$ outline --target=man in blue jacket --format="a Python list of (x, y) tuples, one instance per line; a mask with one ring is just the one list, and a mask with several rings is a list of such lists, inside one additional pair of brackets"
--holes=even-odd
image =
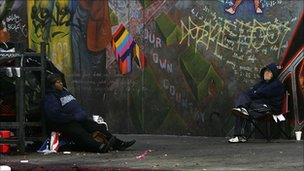
[(282, 83), (277, 78), (279, 74), (280, 70), (279, 66), (273, 63), (272, 63), (261, 69), (260, 73), (261, 81), (256, 84), (250, 89), (240, 94), (240, 95), (235, 102), (235, 107), (231, 110), (236, 116), (234, 131), (234, 137), (228, 140), (228, 142), (233, 143), (242, 142), (246, 142), (246, 138), (243, 136), (242, 129), (244, 128), (247, 119), (256, 119), (264, 116), (267, 112), (272, 111), (276, 113), (280, 111), (281, 107), (281, 103), (284, 93), (284, 87)]
[(47, 125), (51, 131), (57, 131), (70, 138), (71, 138), (74, 143), (83, 150), (95, 152), (107, 152), (110, 150), (124, 150), (134, 144), (135, 140), (130, 141), (126, 142), (120, 140), (111, 134), (104, 125), (101, 125), (95, 122), (80, 105), (72, 94), (64, 88), (61, 77), (58, 75), (53, 74), (48, 77), (48, 86), (45, 97), (43, 102), (43, 106), (46, 117)]

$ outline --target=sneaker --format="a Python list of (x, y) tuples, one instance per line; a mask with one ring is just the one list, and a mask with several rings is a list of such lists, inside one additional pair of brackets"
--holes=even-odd
[(232, 108), (232, 111), (239, 112), (241, 112), (241, 108), (237, 108), (239, 107), (235, 108)]
[(111, 138), (110, 139), (107, 143), (103, 144), (101, 144), (100, 148), (99, 146), (100, 152), (105, 153), (109, 152), (110, 151), (112, 147), (115, 142), (116, 138), (114, 136)]
[(227, 12), (231, 14), (231, 15), (235, 14), (235, 10), (231, 7), (227, 9), (224, 10)]
[(245, 138), (241, 136), (237, 136), (233, 138), (231, 138), (227, 141), (230, 143), (237, 143), (242, 142), (242, 143), (247, 141), (246, 138)]
[(262, 14), (263, 13), (261, 9), (262, 8), (257, 8), (256, 11), (257, 14)]
[(247, 116), (249, 116), (249, 114), (246, 108), (241, 108), (242, 113)]
[(115, 139), (111, 146), (112, 148), (112, 150), (116, 150), (123, 151), (125, 150), (134, 144), (135, 144), (136, 140), (127, 141), (123, 141), (119, 139), (114, 136), (112, 137)]
[(125, 141), (120, 144), (117, 149), (117, 150), (122, 151), (126, 150), (128, 148), (134, 144), (135, 144), (136, 140), (132, 140), (130, 141)]
[(232, 113), (238, 116), (244, 117), (248, 117), (249, 115), (248, 111), (244, 108), (232, 108)]

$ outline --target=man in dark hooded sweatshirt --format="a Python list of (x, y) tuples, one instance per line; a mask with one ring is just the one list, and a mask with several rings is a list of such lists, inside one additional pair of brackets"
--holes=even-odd
[(246, 123), (247, 119), (256, 119), (265, 116), (267, 112), (272, 111), (278, 114), (281, 108), (281, 104), (284, 93), (284, 87), (282, 83), (277, 78), (280, 72), (280, 67), (273, 63), (272, 63), (261, 69), (260, 73), (261, 81), (256, 84), (250, 89), (240, 94), (238, 98), (235, 101), (235, 107), (231, 110), (236, 116), (234, 131), (234, 137), (227, 141), (231, 143), (246, 142), (246, 138), (243, 135), (242, 130)]
[(135, 140), (130, 141), (126, 142), (120, 140), (111, 134), (107, 129), (105, 125), (102, 125), (95, 122), (80, 105), (72, 94), (64, 88), (61, 77), (58, 75), (53, 74), (48, 77), (48, 86), (45, 97), (43, 102), (43, 106), (46, 117), (47, 127), (52, 131), (57, 131), (68, 137), (82, 150), (90, 151), (95, 152), (107, 152), (111, 150), (124, 150), (134, 144)]

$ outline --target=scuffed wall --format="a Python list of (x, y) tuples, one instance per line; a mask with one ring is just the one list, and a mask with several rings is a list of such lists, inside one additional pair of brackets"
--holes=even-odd
[[(229, 112), (233, 104), (233, 99), (242, 91), (257, 81), (259, 69), (270, 62), (280, 62), (288, 41), (303, 10), (303, 2), (299, 0), (290, 1), (276, 0), (244, 0), (236, 7), (238, 0), (111, 0), (80, 1), (59, 0), (47, 1), (30, 0), (26, 1), (16, 1), (10, 5), (13, 10), (7, 12), (6, 17), (2, 18), (10, 35), (10, 41), (22, 41), (28, 44), (29, 48), (39, 51), (39, 42), (44, 41), (48, 42), (48, 58), (66, 75), (69, 88), (90, 113), (102, 115), (107, 121), (114, 132), (205, 135), (210, 136), (223, 136), (228, 134), (233, 127), (234, 119)], [(111, 46), (112, 33), (118, 28), (119, 24), (123, 24), (139, 46), (147, 61), (146, 67), (142, 70), (133, 63), (131, 72), (125, 75), (120, 74), (115, 55)], [(303, 63), (297, 71), (298, 86), (302, 93)], [(235, 6), (233, 15), (228, 9)], [(303, 119), (303, 111), (299, 111), (300, 119)], [(21, 6), (27, 5), (27, 13)]]

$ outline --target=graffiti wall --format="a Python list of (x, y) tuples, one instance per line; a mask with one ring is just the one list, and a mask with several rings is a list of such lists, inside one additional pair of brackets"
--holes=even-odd
[[(233, 129), (234, 118), (229, 112), (237, 95), (242, 91), (248, 88), (257, 81), (260, 68), (271, 62), (280, 63), (291, 36), (303, 12), (303, 2), (299, 0), (290, 1), (276, 0), (99, 0), (92, 1), (80, 0), (56, 0), (44, 1), (40, 0), (14, 1), (2, 0), (0, 10), (2, 23), (1, 34), (8, 31), (9, 35), (3, 37), (13, 41), (20, 40), (26, 43), (31, 50), (39, 51), (39, 44), (42, 40), (48, 43), (48, 57), (66, 77), (68, 87), (88, 112), (92, 114), (99, 114), (105, 118), (114, 132), (121, 133), (145, 133), (202, 135), (211, 136), (225, 136)], [(303, 81), (303, 63), (297, 70), (297, 78), (300, 86)], [(303, 119), (304, 112), (300, 110), (298, 118)], [(303, 86), (296, 90), (303, 94)], [(22, 8), (26, 3), (27, 9)]]
[(27, 2), (23, 1), (5, 0), (1, 0), (0, 3), (0, 18), (1, 22), (0, 29), (0, 41), (3, 42), (13, 42), (24, 45), (23, 46), (23, 47), (27, 47), (27, 23), (26, 25), (27, 20), (26, 9), (22, 7), (25, 6)]

